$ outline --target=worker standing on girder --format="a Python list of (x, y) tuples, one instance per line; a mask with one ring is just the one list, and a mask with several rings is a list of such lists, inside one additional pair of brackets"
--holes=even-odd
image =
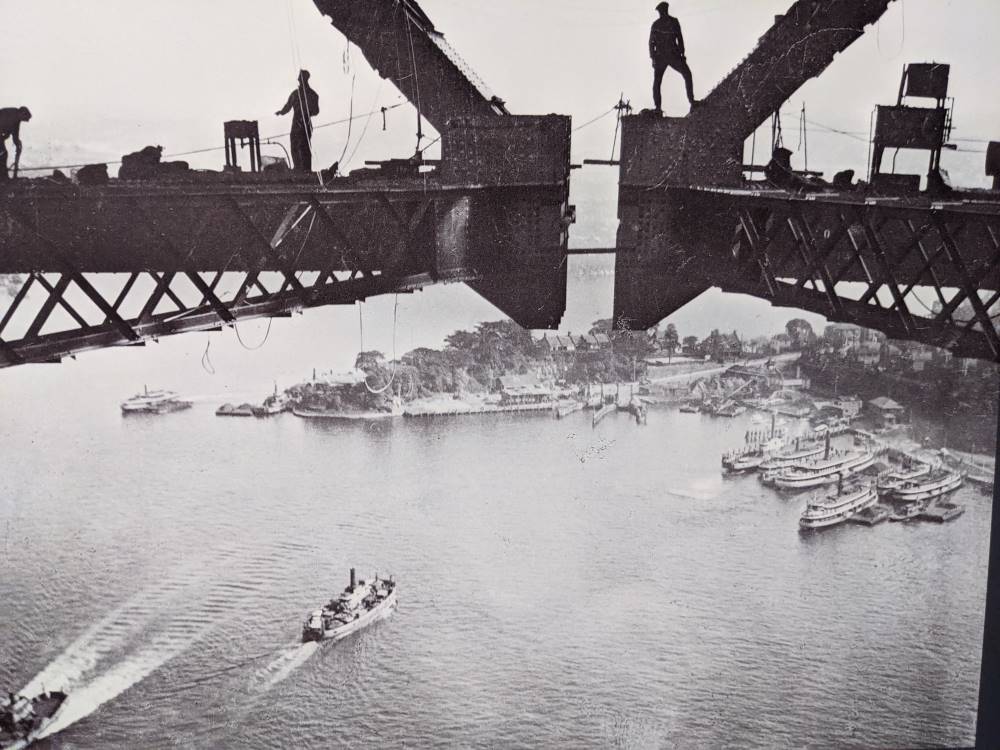
[(311, 118), (319, 113), (319, 97), (308, 83), (311, 74), (306, 70), (301, 70), (298, 77), (299, 85), (290, 95), (285, 105), (276, 115), (281, 116), (293, 111), (293, 121), (290, 134), (292, 159), (295, 171), (312, 172), (312, 149), (311, 140), (313, 129)]
[(11, 136), (15, 149), (15, 156), (13, 168), (13, 176), (17, 178), (22, 146), (19, 133), (21, 123), (30, 121), (31, 113), (28, 108), (23, 106), (16, 108), (0, 108), (0, 182), (8, 181), (10, 177), (7, 168), (8, 152), (6, 146), (6, 139)]
[(661, 87), (664, 74), (668, 68), (673, 68), (683, 76), (685, 82), (687, 98), (692, 108), (696, 103), (694, 96), (692, 74), (686, 59), (685, 48), (681, 28), (678, 20), (669, 14), (669, 3), (661, 2), (656, 6), (659, 16), (652, 25), (649, 41), (649, 51), (654, 71), (653, 94), (655, 112), (662, 112), (662, 104)]

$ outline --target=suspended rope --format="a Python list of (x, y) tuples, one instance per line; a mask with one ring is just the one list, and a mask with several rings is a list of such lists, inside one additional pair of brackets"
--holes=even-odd
[[(339, 165), (344, 163), (344, 158), (350, 145), (350, 141), (352, 132), (352, 122), (348, 126), (348, 132), (344, 143), (344, 147), (337, 163), (339, 172)], [(356, 75), (353, 75), (351, 81), (351, 92), (349, 102), (349, 118), (353, 117), (353, 109), (355, 90)]]
[(206, 372), (211, 375), (215, 375), (216, 371), (209, 357), (209, 351), (211, 342), (210, 337), (206, 343), (206, 347), (201, 360), (201, 365)]
[[(300, 80), (295, 87), (299, 104), (299, 114), (306, 138), (309, 154), (314, 155), (311, 121), (311, 113), (304, 88), (306, 84)], [(297, 39), (297, 30), (295, 22), (292, 0), (287, 0), (286, 6), (292, 55), (293, 71), (297, 81), (301, 73), (301, 57)], [(321, 170), (313, 170), (320, 186), (324, 187), (323, 175)]]
[(614, 161), (618, 135), (621, 128), (623, 115), (630, 113), (632, 109), (630, 103), (624, 101), (623, 92), (620, 95), (619, 101), (614, 108), (617, 111), (615, 128), (609, 161)]
[(612, 107), (612, 108), (577, 127), (573, 128), (571, 132), (576, 132), (585, 128), (597, 122), (605, 117), (610, 114), (616, 111), (616, 107)]
[[(353, 163), (353, 159), (365, 138), (367, 132), (373, 115), (377, 111), (381, 111), (383, 115), (383, 130), (386, 130), (386, 120), (385, 115), (388, 109), (384, 106), (377, 110), (378, 103), (384, 83), (386, 79), (380, 77), (380, 80), (372, 107), (369, 112), (363, 128), (358, 140), (347, 159), (347, 164)], [(341, 165), (345, 164), (342, 160)]]
[(392, 348), (392, 368), (389, 379), (385, 386), (379, 389), (373, 389), (368, 382), (367, 373), (365, 377), (365, 385), (368, 391), (374, 395), (379, 395), (389, 390), (394, 383), (397, 369), (396, 354), (396, 339), (399, 295), (396, 293), (394, 302), (393, 323)]
[(417, 114), (417, 138), (415, 154), (420, 154), (420, 144), (423, 139), (422, 124), (422, 112), (420, 90), (419, 75), (416, 62), (411, 29), (412, 20), (407, 13), (405, 17), (406, 23), (406, 29), (410, 54), (411, 67), (414, 79), (415, 99)]
[(808, 136), (806, 112), (806, 106), (803, 100), (799, 122), (799, 143), (797, 149), (803, 152), (804, 164), (804, 169), (808, 172)]
[(422, 154), (434, 145), (441, 140), (441, 136), (439, 135), (420, 150), (421, 155)]
[(268, 340), (272, 322), (273, 322), (273, 318), (269, 318), (263, 339), (257, 346), (249, 346), (243, 341), (238, 328), (238, 323), (234, 322), (233, 327), (236, 333), (237, 339), (243, 348), (248, 351), (256, 351), (262, 348)]

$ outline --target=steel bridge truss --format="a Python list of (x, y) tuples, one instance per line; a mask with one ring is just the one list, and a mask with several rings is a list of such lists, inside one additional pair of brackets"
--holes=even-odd
[(1000, 360), (1000, 340), (995, 323), (1000, 295), (1000, 204), (938, 206), (922, 209), (883, 204), (850, 202), (824, 204), (802, 199), (755, 198), (731, 203), (730, 212), (736, 218), (731, 247), (731, 266), (724, 275), (723, 289), (753, 294), (783, 306), (792, 306), (818, 313), (834, 321), (851, 323), (882, 331), (891, 338), (907, 339), (948, 349), (959, 356)]
[[(0, 222), (6, 229), (1, 255), (17, 286), (0, 319), (0, 367), (33, 362), (54, 362), (83, 351), (113, 346), (141, 345), (148, 340), (181, 332), (215, 330), (248, 318), (289, 316), (297, 310), (324, 305), (353, 303), (378, 294), (411, 292), (433, 283), (489, 279), (505, 265), (503, 256), (475, 260), (458, 230), (486, 209), (511, 203), (493, 190), (386, 190), (329, 191), (279, 190), (248, 195), (233, 191), (199, 194), (185, 190), (172, 195), (124, 189), (105, 189), (98, 198), (73, 201), (57, 195), (49, 202), (35, 194), (30, 203), (0, 202)], [(85, 230), (73, 232), (83, 214)], [(101, 252), (103, 245), (114, 248), (115, 253)]]

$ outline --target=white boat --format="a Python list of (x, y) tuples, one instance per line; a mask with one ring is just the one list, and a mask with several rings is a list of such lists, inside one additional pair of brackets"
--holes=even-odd
[(872, 483), (865, 483), (823, 496), (819, 495), (810, 500), (799, 521), (800, 528), (807, 530), (821, 528), (843, 523), (860, 511), (873, 506), (877, 503), (877, 493)]
[(45, 692), (33, 698), (10, 693), (6, 699), (0, 700), (0, 750), (22, 750), (37, 742), (55, 720), (67, 697), (62, 691)]
[(150, 390), (144, 386), (144, 392), (128, 399), (121, 404), (122, 414), (134, 414), (138, 413), (153, 414), (163, 414), (192, 407), (192, 402), (181, 400), (176, 392), (160, 389)]
[(302, 642), (326, 640), (340, 640), (348, 635), (390, 615), (397, 605), (396, 585), (393, 579), (381, 579), (377, 575), (373, 581), (356, 580), (353, 567), (350, 572), (350, 583), (337, 599), (333, 599), (323, 607), (310, 613), (302, 627)]
[(893, 522), (905, 522), (916, 519), (923, 513), (925, 508), (924, 503), (918, 501), (914, 501), (902, 505), (898, 508), (890, 515), (889, 520)]
[(768, 458), (786, 447), (783, 438), (775, 437), (755, 449), (745, 449), (741, 452), (733, 452), (723, 456), (722, 465), (726, 474), (740, 474), (758, 470)]
[(820, 443), (809, 443), (804, 445), (787, 447), (787, 449), (775, 451), (761, 464), (761, 470), (768, 471), (785, 468), (819, 456), (824, 453), (824, 445)]
[(962, 475), (948, 470), (939, 470), (922, 479), (907, 481), (896, 487), (891, 491), (890, 496), (894, 501), (924, 501), (940, 497), (956, 490), (961, 487), (964, 482)]
[(806, 463), (799, 463), (782, 470), (773, 477), (773, 484), (781, 489), (790, 490), (806, 489), (832, 483), (857, 473), (873, 465), (876, 457), (869, 448), (862, 451), (851, 451)]
[(890, 473), (884, 477), (880, 478), (877, 484), (877, 489), (880, 495), (888, 494), (893, 490), (907, 483), (930, 474), (932, 468), (930, 464), (923, 462), (917, 462), (914, 464)]

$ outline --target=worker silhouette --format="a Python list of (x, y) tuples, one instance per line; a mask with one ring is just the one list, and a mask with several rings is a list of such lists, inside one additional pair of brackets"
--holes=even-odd
[(7, 166), (8, 152), (6, 145), (7, 137), (11, 138), (15, 147), (15, 155), (13, 169), (13, 177), (17, 178), (22, 147), (22, 143), (20, 139), (20, 124), (31, 120), (31, 113), (28, 108), (23, 106), (16, 108), (0, 108), (0, 182), (4, 182), (10, 179)]
[(290, 95), (284, 107), (276, 113), (279, 117), (293, 111), (293, 121), (290, 134), (292, 159), (295, 171), (312, 172), (312, 153), (311, 140), (313, 129), (311, 118), (319, 113), (319, 97), (309, 85), (310, 72), (301, 69), (298, 79), (299, 85)]
[(673, 68), (683, 76), (685, 82), (687, 98), (692, 107), (697, 103), (694, 97), (692, 75), (686, 59), (684, 43), (679, 21), (669, 14), (669, 2), (660, 2), (656, 7), (660, 17), (652, 24), (649, 42), (649, 51), (653, 66), (654, 74), (653, 90), (654, 108), (656, 112), (662, 112), (661, 84), (667, 68)]

